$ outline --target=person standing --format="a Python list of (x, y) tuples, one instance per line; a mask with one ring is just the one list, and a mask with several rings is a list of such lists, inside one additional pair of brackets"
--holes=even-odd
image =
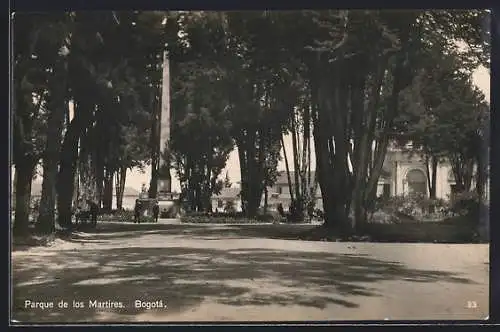
[(281, 219), (285, 218), (284, 208), (283, 207), (282, 203), (279, 203), (277, 206), (277, 211), (279, 214)]
[(99, 208), (97, 204), (94, 202), (90, 200), (87, 200), (87, 203), (89, 207), (89, 213), (91, 218), (91, 222), (93, 226), (96, 226), (97, 222), (97, 217)]
[(134, 223), (140, 223), (140, 204), (139, 199), (136, 199), (134, 209)]
[(307, 208), (307, 212), (309, 219), (309, 220), (311, 223), (314, 217), (314, 211), (315, 205), (313, 200), (312, 200), (308, 203)]
[(156, 201), (153, 207), (153, 216), (156, 223), (158, 222), (159, 212), (159, 205), (157, 201)]
[(278, 212), (280, 216), (280, 222), (282, 222), (286, 217), (285, 212), (283, 208), (283, 204), (281, 203), (279, 203), (276, 209)]

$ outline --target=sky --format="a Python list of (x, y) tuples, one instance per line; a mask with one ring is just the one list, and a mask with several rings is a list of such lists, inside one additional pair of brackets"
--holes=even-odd
[[(490, 101), (490, 77), (489, 70), (484, 67), (480, 67), (473, 73), (473, 78), (474, 84), (484, 93), (488, 104)], [(226, 168), (221, 174), (221, 177), (225, 177), (226, 171), (234, 187), (241, 179), (238, 154), (236, 148), (234, 149), (230, 155)], [(127, 175), (126, 186), (139, 190), (144, 182), (148, 188), (151, 174), (151, 168), (148, 166), (143, 174), (137, 170), (133, 171), (129, 171)], [(285, 136), (285, 148), (287, 152), (287, 156), (288, 160), (292, 160), (292, 145), (290, 136)], [(175, 178), (175, 172), (173, 169), (171, 172), (173, 178), (172, 185), (172, 191), (180, 192), (180, 182)], [(311, 169), (314, 170), (316, 166), (315, 164), (314, 151), (314, 145), (312, 145), (311, 154)], [(285, 163), (283, 159), (278, 165), (278, 170), (285, 170)], [(290, 169), (293, 170), (293, 165), (290, 165)]]

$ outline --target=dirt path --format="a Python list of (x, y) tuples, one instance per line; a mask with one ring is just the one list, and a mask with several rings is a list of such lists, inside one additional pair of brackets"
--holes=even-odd
[[(22, 322), (157, 321), (261, 321), (417, 319), (484, 319), (488, 314), (489, 271), (488, 245), (345, 243), (315, 242), (272, 239), (275, 235), (301, 231), (301, 226), (268, 225), (252, 226), (179, 225), (174, 222), (155, 225), (102, 225), (96, 234), (79, 234), (69, 241), (57, 240), (52, 247), (15, 251), (12, 255), (14, 312), (13, 318)], [(163, 308), (134, 308), (138, 299), (144, 307), (162, 304)], [(52, 302), (55, 308), (32, 308), (38, 300), (46, 307)], [(58, 308), (59, 301), (66, 301), (69, 308)], [(112, 302), (124, 308), (109, 309)]]

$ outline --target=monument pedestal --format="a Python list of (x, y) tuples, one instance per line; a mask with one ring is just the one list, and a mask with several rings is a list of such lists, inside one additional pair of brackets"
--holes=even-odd
[(181, 215), (180, 198), (180, 194), (171, 192), (171, 179), (162, 178), (158, 180), (158, 184), (157, 199), (159, 207), (160, 213), (160, 217), (165, 218), (179, 218)]

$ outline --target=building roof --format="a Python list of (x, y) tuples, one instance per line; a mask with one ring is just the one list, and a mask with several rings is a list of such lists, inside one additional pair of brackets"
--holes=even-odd
[[(287, 173), (284, 169), (283, 171), (279, 171), (276, 182), (274, 183), (277, 185), (288, 185), (288, 180)], [(290, 171), (290, 175), (292, 184), (296, 183), (295, 182), (295, 171)], [(314, 181), (315, 177), (315, 171), (311, 171), (311, 180)]]
[(239, 196), (241, 188), (233, 187), (228, 188), (224, 187), (218, 195), (215, 194), (211, 197), (214, 199), (235, 199)]

